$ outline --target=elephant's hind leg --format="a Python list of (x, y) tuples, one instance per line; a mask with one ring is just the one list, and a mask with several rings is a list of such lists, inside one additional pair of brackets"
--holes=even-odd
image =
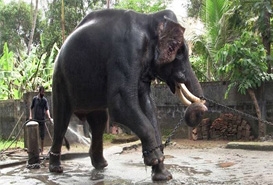
[[(61, 116), (63, 117), (62, 120), (63, 125), (54, 125), (54, 136), (53, 141), (50, 152), (49, 153), (50, 160), (49, 161), (49, 171), (52, 172), (62, 173), (63, 172), (63, 168), (60, 161), (61, 159), (61, 149), (63, 141), (64, 136), (66, 132), (69, 123), (70, 117), (68, 112), (65, 114), (63, 114), (67, 116)], [(58, 122), (54, 120), (54, 124), (56, 124)], [(58, 120), (60, 119), (55, 119)]]
[(49, 171), (52, 172), (62, 173), (63, 172), (63, 168), (61, 165), (61, 160), (60, 162), (61, 156), (61, 149), (63, 142), (64, 137), (67, 130), (72, 112), (70, 105), (71, 104), (67, 104), (68, 100), (64, 98), (67, 97), (64, 95), (60, 96), (60, 92), (57, 96), (55, 92), (55, 94), (53, 94), (53, 109), (54, 129), (54, 133), (52, 145), (49, 154)]
[(87, 115), (87, 120), (90, 126), (90, 128), (92, 135), (92, 142), (90, 148), (89, 153), (91, 160), (93, 166), (97, 169), (101, 169), (105, 168), (108, 164), (104, 157), (103, 156), (103, 134), (106, 126), (107, 118), (107, 112), (106, 110), (104, 111), (94, 111), (91, 113)]

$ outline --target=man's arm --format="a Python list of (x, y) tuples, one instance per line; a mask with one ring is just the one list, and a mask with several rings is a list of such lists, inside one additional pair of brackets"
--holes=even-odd
[(48, 108), (46, 111), (46, 113), (49, 119), (52, 119), (50, 115), (50, 112)]
[(32, 109), (30, 107), (29, 119), (32, 119)]
[(47, 116), (51, 121), (52, 117), (51, 119), (49, 108), (47, 99), (45, 98), (46, 103), (45, 106), (46, 114)]

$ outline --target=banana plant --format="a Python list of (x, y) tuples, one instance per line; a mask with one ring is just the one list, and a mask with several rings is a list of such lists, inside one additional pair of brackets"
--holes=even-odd
[(3, 54), (0, 59), (0, 99), (5, 99), (12, 98), (11, 94), (12, 84), (12, 83), (17, 75), (17, 74), (14, 70), (13, 72), (14, 66), (14, 53), (10, 51), (9, 51), (7, 43), (5, 43), (3, 49)]
[(59, 49), (56, 44), (54, 46), (49, 54), (45, 53), (41, 55), (41, 58), (37, 53), (37, 48), (33, 48), (29, 55), (21, 54), (21, 57), (16, 57), (13, 53), (8, 50), (7, 44), (5, 44), (3, 54), (0, 60), (0, 89), (2, 93), (0, 95), (0, 99), (20, 99), (25, 92), (36, 91), (39, 85), (43, 85), (47, 90), (51, 90), (51, 84), (52, 86), (51, 77), (53, 73), (54, 59)]

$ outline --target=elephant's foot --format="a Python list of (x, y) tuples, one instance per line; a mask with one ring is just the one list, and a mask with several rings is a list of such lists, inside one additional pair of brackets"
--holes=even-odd
[(59, 165), (55, 165), (51, 164), (49, 166), (49, 171), (52, 172), (59, 173), (63, 173), (63, 167)]
[(61, 166), (60, 159), (61, 155), (62, 154), (58, 153), (49, 152), (49, 170), (50, 172), (61, 173), (63, 172), (63, 167)]
[(90, 154), (90, 156), (92, 164), (95, 168), (96, 169), (100, 170), (103, 169), (108, 166), (108, 163), (103, 156), (97, 156)]
[(162, 153), (160, 148), (156, 148), (155, 150), (148, 151), (144, 151), (143, 154), (144, 161), (145, 165), (150, 166), (154, 166), (160, 163), (161, 162), (163, 162), (164, 158), (164, 157), (163, 153)]
[(167, 181), (172, 179), (172, 175), (164, 166), (163, 162), (164, 161), (160, 162), (156, 165), (152, 166), (152, 180), (155, 181)]

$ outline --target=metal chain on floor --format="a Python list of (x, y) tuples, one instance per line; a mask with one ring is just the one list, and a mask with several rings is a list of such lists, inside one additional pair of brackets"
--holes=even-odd
[(26, 168), (31, 169), (38, 169), (42, 167), (40, 166), (44, 166), (44, 167), (46, 166), (45, 163), (48, 158), (49, 160), (49, 152), (47, 155), (40, 157), (39, 162), (31, 164), (29, 164), (29, 161), (32, 159), (29, 159), (26, 163)]
[(41, 166), (40, 163), (28, 164), (28, 163), (27, 161), (26, 168), (31, 169), (40, 169)]
[(259, 118), (246, 113), (229, 107), (219, 103), (206, 97), (201, 97), (201, 99), (205, 100), (210, 103), (214, 104), (223, 108), (231, 112), (233, 112), (239, 115), (241, 115), (248, 118), (261, 122), (266, 124), (271, 125), (273, 126), (273, 123), (265, 120), (259, 119)]
[(39, 159), (39, 155), (37, 156), (36, 154), (35, 156), (33, 152), (27, 152), (33, 154), (33, 157), (29, 158), (27, 162), (26, 163), (26, 168), (31, 169), (39, 169), (40, 167), (40, 160), (35, 163), (31, 164), (29, 164), (29, 161), (34, 160), (32, 159), (37, 160), (38, 157)]

